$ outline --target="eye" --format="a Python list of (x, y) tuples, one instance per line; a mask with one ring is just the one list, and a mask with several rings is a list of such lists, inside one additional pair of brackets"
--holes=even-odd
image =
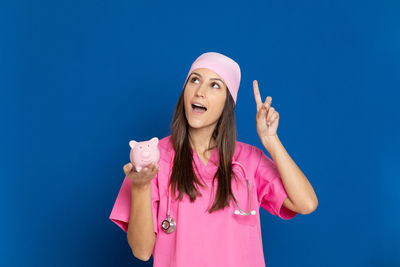
[(194, 80), (198, 80), (198, 78), (197, 77), (193, 77), (191, 80), (193, 83)]
[(218, 86), (217, 89), (221, 88), (220, 87), (218, 83), (214, 82), (213, 84), (217, 85)]

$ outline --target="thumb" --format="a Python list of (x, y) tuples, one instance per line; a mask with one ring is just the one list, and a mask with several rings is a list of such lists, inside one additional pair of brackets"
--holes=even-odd
[(128, 175), (132, 169), (133, 168), (133, 164), (131, 163), (129, 163), (125, 165), (123, 169), (124, 169), (125, 174)]
[(266, 105), (262, 105), (262, 106), (258, 113), (257, 114), (257, 119), (261, 118), (266, 116), (266, 112), (267, 110), (265, 106)]

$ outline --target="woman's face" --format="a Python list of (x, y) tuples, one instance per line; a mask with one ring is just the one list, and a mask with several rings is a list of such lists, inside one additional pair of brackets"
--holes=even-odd
[[(185, 112), (190, 128), (196, 128), (211, 127), (213, 130), (219, 118), (222, 113), (227, 95), (227, 88), (224, 81), (218, 74), (211, 70), (206, 68), (200, 68), (193, 70), (189, 77), (185, 88), (184, 94)], [(195, 103), (201, 105), (207, 109), (195, 108)]]

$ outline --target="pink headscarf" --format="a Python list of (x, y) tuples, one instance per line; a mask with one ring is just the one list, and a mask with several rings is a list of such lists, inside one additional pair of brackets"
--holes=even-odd
[(194, 69), (201, 68), (206, 68), (211, 70), (221, 76), (225, 83), (236, 104), (236, 101), (240, 83), (241, 77), (241, 73), (239, 65), (235, 61), (228, 57), (222, 54), (215, 52), (206, 52), (201, 55), (193, 62), (186, 78), (185, 83), (190, 75)]

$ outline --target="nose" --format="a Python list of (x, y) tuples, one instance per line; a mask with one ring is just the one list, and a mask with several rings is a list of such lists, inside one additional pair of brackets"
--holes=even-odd
[(200, 83), (195, 92), (196, 97), (197, 96), (201, 96), (203, 97), (205, 96), (206, 88), (206, 84), (204, 83), (201, 84)]

